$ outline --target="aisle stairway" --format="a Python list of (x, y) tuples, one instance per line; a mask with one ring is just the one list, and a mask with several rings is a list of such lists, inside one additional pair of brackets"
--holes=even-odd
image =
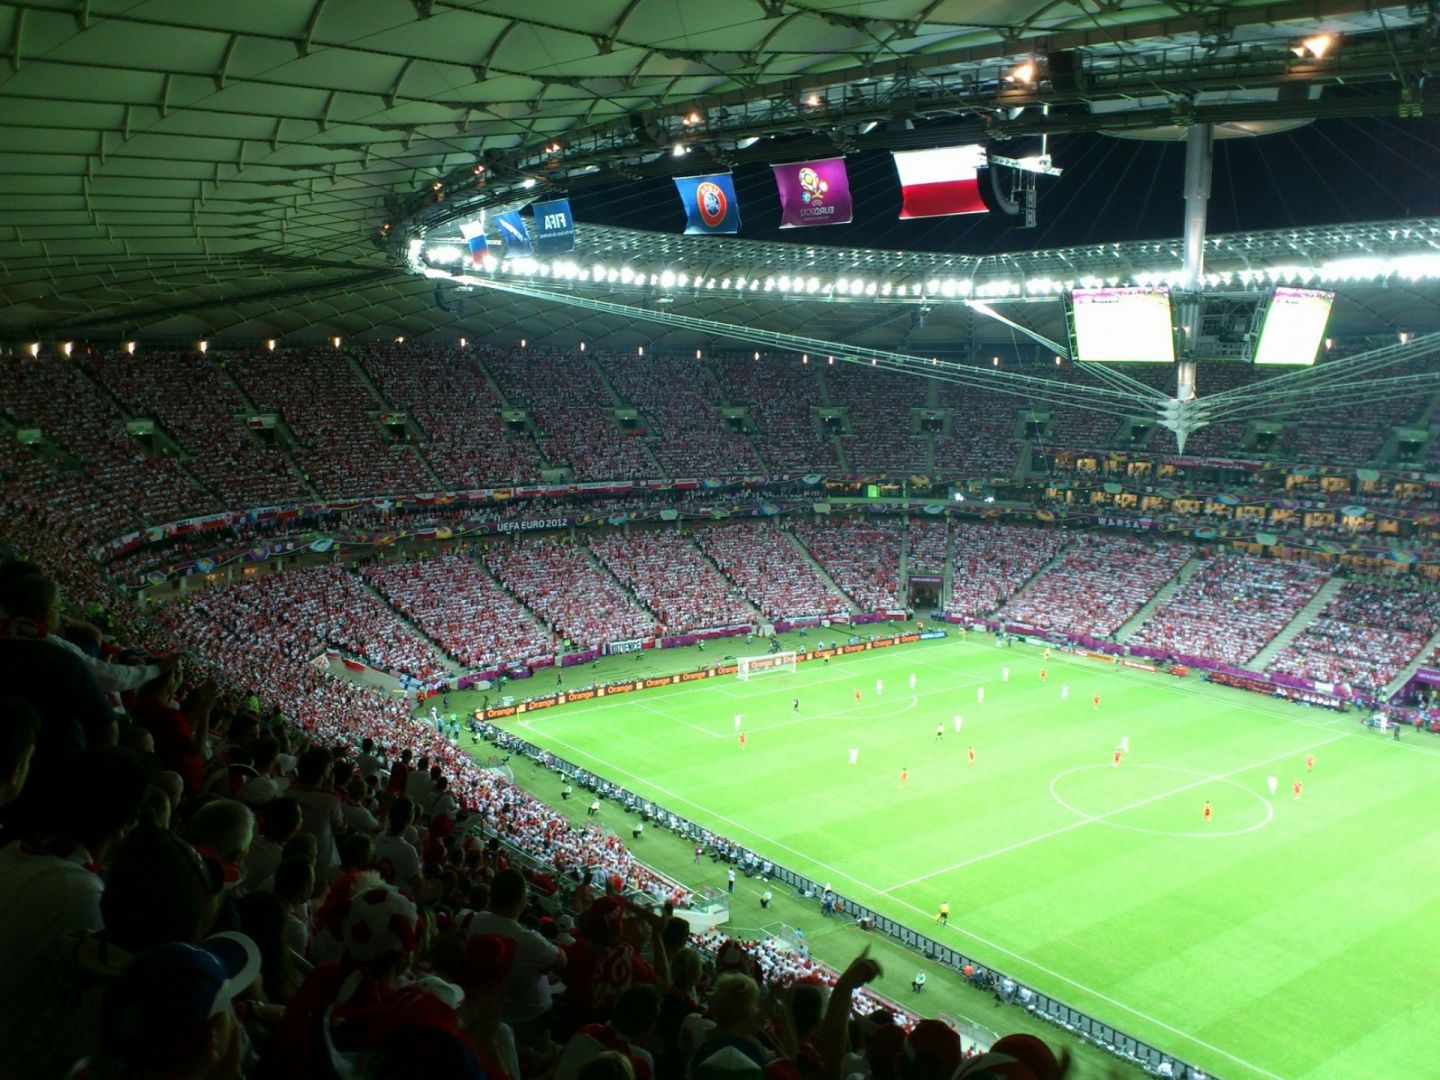
[(1203, 564), (1203, 560), (1197, 557), (1193, 557), (1184, 564), (1173, 578), (1164, 585), (1129, 619), (1114, 633), (1114, 641), (1123, 644), (1147, 621), (1159, 606), (1169, 600), (1185, 582), (1189, 580)]
[(1440, 649), (1440, 631), (1437, 631), (1425, 644), (1417, 655), (1384, 689), (1383, 697), (1387, 699), (1392, 695), (1398, 692), (1421, 667), (1435, 665), (1426, 663), (1438, 647)]
[(444, 647), (427, 633), (404, 613), (383, 593), (362, 576), (352, 572), (352, 576), (362, 589), (376, 598), (390, 610), (397, 621), (404, 624), (431, 646), (448, 671), (453, 675), (465, 674), (466, 669), (447, 652)]
[(1321, 588), (1282, 630), (1244, 666), (1250, 670), (1261, 673), (1274, 657), (1306, 629), (1344, 585), (1343, 579), (1331, 577)]
[(806, 561), (811, 565), (820, 577), (836, 594), (844, 599), (850, 612), (859, 613), (859, 607), (835, 581), (802, 542), (790, 530), (780, 530), (803, 556)]

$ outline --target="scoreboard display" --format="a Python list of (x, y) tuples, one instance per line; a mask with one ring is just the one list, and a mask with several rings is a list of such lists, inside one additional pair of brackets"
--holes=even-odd
[(1071, 294), (1075, 357), (1080, 362), (1116, 363), (1174, 363), (1175, 349), (1169, 290), (1164, 287), (1076, 288)]
[(1294, 288), (1281, 286), (1275, 289), (1252, 358), (1255, 365), (1291, 365), (1306, 366), (1314, 364), (1327, 326), (1335, 294), (1328, 291)]

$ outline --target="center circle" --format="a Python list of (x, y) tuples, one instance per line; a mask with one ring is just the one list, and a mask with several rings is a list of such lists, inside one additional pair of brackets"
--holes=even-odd
[(1166, 765), (1122, 765), (1121, 770), (1143, 769), (1174, 773), (1210, 783), (1231, 787), (1259, 803), (1262, 812), (1257, 820), (1241, 828), (1185, 830), (1146, 827), (1115, 820), (1117, 816), (1165, 800), (1186, 790), (1199, 790), (1199, 783), (1185, 784), (1180, 791), (1167, 791), (1098, 813), (1091, 813), (1064, 797), (1059, 790), (1066, 779), (1083, 773), (1116, 771), (1112, 765), (1095, 764), (1075, 767), (1056, 774), (1049, 783), (1050, 796), (1060, 805), (1084, 821), (1142, 834), (1187, 838), (1212, 839), (1236, 836), (1256, 831), (1268, 825), (1274, 816), (1273, 802), (1261, 794), (1229, 778), (1215, 776), (1204, 771)]

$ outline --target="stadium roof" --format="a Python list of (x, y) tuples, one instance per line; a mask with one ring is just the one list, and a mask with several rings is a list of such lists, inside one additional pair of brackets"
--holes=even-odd
[[(1436, 59), (1435, 14), (1424, 6), (1358, 0), (1137, 2), (1133, 0), (894, 0), (887, 2), (637, 0), (397, 2), (256, 0), (225, 5), (166, 0), (26, 0), (0, 4), (0, 128), (0, 336), (227, 335), (242, 337), (526, 329), (601, 336), (621, 331), (612, 319), (515, 299), (457, 300), (405, 271), (404, 246), (413, 235), (441, 235), (459, 217), (553, 190), (572, 193), (587, 242), (653, 259), (712, 265), (748, 257), (731, 242), (618, 230), (654, 206), (615, 206), (614, 191), (668, 182), (674, 141), (688, 144), (687, 172), (710, 163), (756, 169), (773, 154), (821, 147), (866, 153), (980, 137), (988, 141), (1103, 132), (1171, 138), (1195, 121), (1214, 121), (1223, 135), (1282, 130), (1313, 121), (1399, 131), (1420, 181), (1402, 190), (1366, 172), (1374, 153), (1325, 136), (1356, 173), (1326, 181), (1332, 194), (1373, 187), (1368, 204), (1353, 207), (1337, 194), (1348, 218), (1399, 217), (1420, 238), (1440, 212), (1431, 175), (1436, 91), (1423, 80)], [(816, 245), (842, 243), (989, 252), (988, 259), (962, 264), (974, 279), (1020, 271), (1032, 278), (1071, 256), (1060, 250), (1002, 257), (992, 253), (1036, 244), (991, 227), (982, 244), (953, 231), (915, 243), (904, 233), (816, 238)], [(863, 300), (812, 313), (794, 297), (729, 297), (717, 313), (830, 324), (827, 334), (895, 339), (892, 323), (913, 313)], [(1436, 321), (1433, 300), (1395, 279), (1370, 283), (1348, 311), (1356, 328)], [(817, 276), (873, 256), (894, 272), (934, 261), (928, 256), (872, 253), (770, 243), (748, 258), (814, 262)], [(1333, 208), (1270, 218), (1328, 252), (1338, 236), (1310, 227), (1337, 220)], [(1137, 236), (1121, 205), (1101, 213), (1083, 196), (1074, 214), (1105, 218), (1106, 241)], [(1138, 267), (1144, 248), (1065, 245), (1085, 257)], [(1137, 162), (1099, 155), (1085, 182), (1112, 171), (1117, 186)], [(937, 310), (933, 324), (952, 332), (971, 315)], [(1010, 75), (1027, 59), (1041, 70), (1030, 82)], [(1178, 188), (1155, 200), (1178, 206)]]

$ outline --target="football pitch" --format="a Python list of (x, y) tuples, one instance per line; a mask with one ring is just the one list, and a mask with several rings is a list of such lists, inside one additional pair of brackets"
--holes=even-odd
[[(1432, 1057), (1440, 1035), (1440, 922), (1432, 914), (1440, 877), (1440, 738), (1407, 731), (1399, 743), (1361, 727), (1358, 717), (1292, 705), (1238, 691), (1038, 650), (973, 635), (849, 655), (751, 679), (714, 679), (550, 709), (503, 723), (517, 734), (983, 962), (1221, 1077), (1317, 1078), (1440, 1075)], [(933, 922), (941, 902), (952, 905), (949, 926)]]

